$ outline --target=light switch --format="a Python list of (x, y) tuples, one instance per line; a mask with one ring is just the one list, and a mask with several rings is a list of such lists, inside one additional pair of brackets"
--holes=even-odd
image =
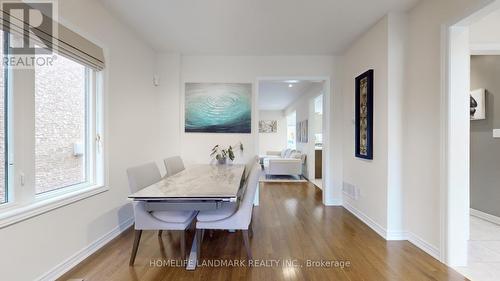
[(493, 138), (500, 138), (500, 129), (493, 129)]

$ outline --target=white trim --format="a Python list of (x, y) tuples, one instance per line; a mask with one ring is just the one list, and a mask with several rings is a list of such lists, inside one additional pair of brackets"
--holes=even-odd
[(386, 240), (391, 241), (401, 241), (408, 240), (408, 233), (405, 231), (398, 231), (386, 230)]
[(372, 229), (383, 238), (388, 241), (400, 241), (407, 240), (407, 231), (396, 231), (388, 230), (380, 225), (364, 213), (348, 203), (348, 202), (344, 201), (343, 207), (346, 209), (368, 226)]
[(485, 43), (481, 44), (471, 44), (470, 46), (470, 50), (472, 55), (500, 55), (500, 44), (490, 43)]
[(379, 235), (383, 238), (388, 241), (404, 241), (406, 240), (422, 250), (434, 258), (439, 260), (441, 256), (439, 249), (413, 233), (404, 231), (388, 231), (377, 223), (374, 220), (348, 203), (344, 201), (343, 207), (346, 209), (368, 226), (372, 229)]
[(383, 238), (387, 240), (386, 238), (387, 236), (387, 232), (385, 228), (381, 226), (376, 222), (368, 216), (361, 211), (357, 209), (346, 201), (344, 199), (343, 207), (353, 214), (355, 216), (372, 229)]
[(19, 222), (64, 206), (109, 190), (108, 186), (95, 186), (85, 189), (79, 190), (55, 197), (23, 206), (12, 205), (12, 210), (6, 211), (0, 215), (0, 229)]
[(326, 204), (325, 202), (325, 206), (343, 206), (343, 199), (341, 198), (336, 198), (329, 200)]
[(495, 224), (500, 225), (500, 217), (483, 212), (475, 209), (470, 208), (470, 215), (484, 220)]
[(438, 248), (433, 245), (432, 245), (413, 233), (409, 232), (407, 234), (407, 240), (434, 258), (439, 261), (441, 256), (441, 254)]
[(133, 225), (134, 221), (133, 217), (126, 220), (122, 223), (100, 238), (90, 244), (50, 270), (38, 278), (37, 280), (44, 281), (56, 280), (58, 278), (88, 257), (104, 246), (116, 237)]

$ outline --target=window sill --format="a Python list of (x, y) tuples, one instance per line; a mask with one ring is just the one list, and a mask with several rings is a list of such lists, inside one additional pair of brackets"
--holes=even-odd
[(0, 229), (8, 226), (53, 210), (98, 194), (110, 189), (106, 186), (93, 186), (87, 188), (62, 194), (62, 195), (55, 196), (44, 200), (27, 205), (21, 206), (12, 206), (0, 213)]

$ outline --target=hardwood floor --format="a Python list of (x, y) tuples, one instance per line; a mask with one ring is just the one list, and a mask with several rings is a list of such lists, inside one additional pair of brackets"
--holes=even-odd
[[(457, 280), (468, 280), (452, 269), (434, 259), (407, 241), (387, 242), (354, 216), (342, 207), (324, 207), (321, 203), (321, 190), (308, 183), (262, 183), (260, 187), (260, 206), (254, 209), (254, 235), (250, 242), (254, 259), (274, 265), (269, 268), (259, 261), (259, 267), (211, 267), (207, 266), (199, 267), (193, 272), (186, 271), (180, 261), (177, 265), (168, 265), (169, 260), (180, 260), (179, 234), (164, 231), (161, 240), (154, 231), (144, 231), (134, 267), (129, 267), (128, 263), (133, 241), (133, 229), (128, 230), (59, 279), (110, 280), (254, 280), (262, 281), (269, 280)], [(212, 236), (206, 235), (202, 246), (202, 261), (207, 263), (212, 260), (246, 260), (246, 252), (239, 232), (233, 233), (217, 231)], [(345, 263), (343, 267), (333, 264), (329, 266), (307, 267), (307, 260), (320, 261), (337, 261)], [(187, 237), (187, 241), (192, 241), (192, 230)]]

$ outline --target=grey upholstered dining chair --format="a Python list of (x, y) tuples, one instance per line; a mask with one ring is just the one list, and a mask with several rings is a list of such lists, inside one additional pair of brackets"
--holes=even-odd
[(176, 174), (185, 169), (183, 162), (180, 156), (173, 156), (175, 157), (171, 157), (164, 159), (164, 162), (166, 170), (166, 175), (169, 176)]
[(251, 168), (251, 171), (245, 183), (245, 191), (242, 199), (239, 204), (227, 204), (217, 210), (209, 211), (200, 211), (197, 217), (196, 229), (197, 233), (198, 255), (201, 256), (201, 245), (203, 238), (203, 231), (207, 229), (210, 230), (239, 230), (242, 232), (243, 240), (247, 253), (248, 259), (252, 259), (252, 256), (249, 241), (249, 236), (253, 236), (252, 227), (252, 214), (255, 194), (258, 187), (258, 183), (261, 172), (260, 166), (255, 161)]
[[(133, 201), (133, 205), (135, 221), (135, 237), (129, 265), (133, 265), (135, 260), (141, 236), (143, 230), (158, 230), (161, 237), (161, 230), (174, 230), (180, 232), (180, 238), (181, 254), (184, 259), (186, 254), (185, 245), (185, 231), (191, 224), (197, 213), (194, 211), (156, 211), (150, 212), (146, 210), (144, 202)], [(127, 169), (130, 192), (134, 193), (161, 180), (161, 176), (156, 164), (153, 162)]]

